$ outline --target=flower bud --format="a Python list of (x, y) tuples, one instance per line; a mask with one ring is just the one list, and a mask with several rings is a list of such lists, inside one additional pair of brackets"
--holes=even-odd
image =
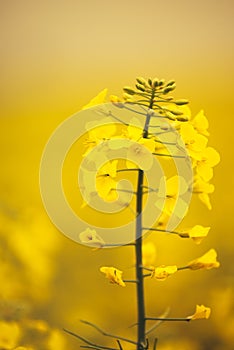
[(152, 87), (152, 79), (150, 78), (149, 77), (148, 82), (149, 86)]
[(164, 88), (162, 91), (163, 94), (166, 94), (172, 91), (176, 88), (176, 84), (172, 85), (169, 86)]
[(180, 106), (183, 105), (184, 105), (189, 103), (189, 101), (185, 99), (182, 99), (174, 101), (175, 104)]
[(137, 77), (136, 79), (138, 83), (144, 86), (148, 85), (147, 84), (147, 81), (142, 77)]
[(175, 84), (175, 80), (169, 80), (166, 85), (166, 86), (170, 86), (174, 84)]
[(165, 82), (165, 79), (162, 79), (160, 80), (158, 85), (161, 86), (163, 86)]
[(134, 92), (133, 88), (129, 87), (125, 87), (123, 88), (124, 92), (125, 92), (130, 95), (134, 95), (135, 94), (135, 90)]
[(171, 110), (170, 108), (170, 112), (175, 115), (178, 116), (183, 115), (183, 112), (179, 110)]
[(136, 88), (141, 91), (144, 92), (145, 92), (145, 87), (144, 86), (140, 84), (136, 84)]
[(152, 82), (152, 86), (155, 87), (157, 87), (159, 84), (159, 79), (158, 78), (154, 78)]
[(184, 122), (189, 120), (189, 117), (187, 116), (179, 116), (181, 117), (177, 117), (176, 120), (179, 121)]

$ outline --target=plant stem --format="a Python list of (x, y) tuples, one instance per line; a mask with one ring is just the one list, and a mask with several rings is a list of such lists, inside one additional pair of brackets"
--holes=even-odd
[(144, 176), (143, 170), (139, 170), (138, 180), (137, 193), (137, 198), (136, 209), (137, 213), (136, 224), (136, 243), (135, 247), (136, 259), (136, 279), (138, 280), (137, 287), (137, 298), (138, 320), (138, 339), (137, 344), (138, 342), (137, 350), (141, 350), (144, 349), (145, 339), (145, 316), (144, 293), (144, 280), (143, 273), (141, 268), (142, 264), (142, 236), (141, 238), (142, 232), (142, 198), (143, 194), (142, 191), (142, 187)]
[[(138, 176), (137, 190), (136, 207), (137, 216), (136, 219), (136, 243), (135, 247), (136, 261), (136, 278), (138, 282), (136, 285), (137, 291), (137, 301), (138, 319), (137, 323), (138, 327), (138, 331), (137, 350), (141, 350), (146, 349), (147, 346), (145, 334), (145, 313), (144, 290), (144, 276), (142, 268), (141, 269), (142, 263), (142, 207), (143, 191), (144, 171), (141, 169), (139, 169)], [(148, 112), (146, 119), (143, 134), (143, 138), (148, 138), (148, 130), (151, 116)], [(153, 88), (149, 108), (151, 109), (153, 105), (154, 96), (155, 92)]]
[(192, 319), (188, 318), (171, 318), (155, 317), (147, 317), (146, 320), (153, 320), (168, 321), (180, 321), (184, 322), (182, 321), (188, 322)]

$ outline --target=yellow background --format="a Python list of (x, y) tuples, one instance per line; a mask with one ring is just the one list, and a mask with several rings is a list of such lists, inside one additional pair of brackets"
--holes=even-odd
[[(202, 245), (196, 246), (191, 242), (165, 236), (155, 240), (157, 246), (158, 264), (183, 263), (202, 254), (212, 246), (217, 250), (221, 266), (219, 270), (182, 273), (163, 283), (146, 282), (147, 309), (153, 314), (161, 314), (169, 304), (172, 316), (186, 316), (193, 313), (195, 303), (212, 306), (211, 320), (188, 324), (164, 324), (157, 331), (160, 342), (158, 349), (166, 349), (168, 340), (179, 349), (232, 349), (232, 331), (234, 322), (233, 255), (234, 242), (233, 235), (233, 124), (233, 79), (234, 67), (233, 24), (234, 6), (231, 0), (187, 1), (183, 0), (165, 1), (62, 1), (11, 1), (2, 0), (0, 4), (1, 14), (1, 101), (0, 138), (1, 160), (0, 184), (1, 188), (1, 225), (0, 229), (1, 249), (1, 317), (5, 320), (7, 311), (19, 305), (28, 318), (46, 320), (51, 327), (72, 329), (99, 341), (101, 337), (79, 325), (79, 319), (88, 319), (113, 332), (132, 336), (133, 331), (126, 328), (134, 322), (135, 308), (134, 286), (123, 289), (108, 284), (98, 270), (101, 265), (115, 265), (128, 272), (131, 268), (133, 256), (130, 248), (124, 248), (94, 252), (71, 241), (55, 230), (46, 214), (41, 202), (38, 176), (41, 155), (46, 142), (55, 128), (64, 120), (76, 112), (106, 86), (110, 94), (121, 95), (122, 86), (133, 85), (136, 76), (155, 77), (177, 80), (176, 97), (189, 99), (193, 115), (203, 108), (210, 124), (210, 145), (215, 147), (221, 154), (221, 163), (215, 170), (215, 175), (212, 181), (217, 189), (211, 197), (213, 209), (210, 213), (198, 200), (191, 204), (190, 223), (211, 226), (211, 232)], [(77, 349), (79, 342), (66, 335), (67, 349)], [(185, 338), (185, 344), (178, 342)]]

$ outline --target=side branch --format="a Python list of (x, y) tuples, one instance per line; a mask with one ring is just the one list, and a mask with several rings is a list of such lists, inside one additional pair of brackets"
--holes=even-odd
[(115, 339), (121, 340), (132, 344), (137, 345), (137, 342), (134, 341), (129, 339), (112, 334), (106, 332), (99, 327), (92, 323), (88, 321), (82, 320), (79, 321), (94, 328), (95, 329), (104, 336), (105, 336)]

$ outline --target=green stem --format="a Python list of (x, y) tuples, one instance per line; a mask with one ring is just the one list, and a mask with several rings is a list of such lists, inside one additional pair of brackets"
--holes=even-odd
[(164, 157), (179, 158), (188, 158), (186, 156), (174, 155), (168, 154), (156, 153), (154, 152), (151, 154)]
[(168, 321), (183, 321), (188, 322), (192, 319), (188, 318), (169, 318), (153, 317), (148, 317), (144, 319), (147, 320), (153, 320)]
[[(136, 286), (137, 288), (137, 301), (138, 319), (137, 323), (138, 327), (138, 331), (137, 350), (141, 350), (146, 349), (147, 344), (145, 334), (145, 313), (144, 290), (144, 276), (142, 268), (141, 269), (142, 263), (142, 207), (143, 191), (144, 171), (141, 169), (139, 169), (138, 176), (137, 190), (136, 209), (137, 214), (136, 221), (136, 243), (135, 247), (136, 261), (136, 278), (138, 282)], [(142, 137), (147, 139), (148, 135), (148, 131), (151, 115), (150, 113), (147, 113), (143, 134)], [(151, 109), (153, 105), (155, 90), (153, 89), (150, 101), (149, 108)]]
[(136, 212), (137, 210), (136, 227), (136, 244), (135, 248), (136, 258), (136, 279), (138, 280), (137, 289), (137, 298), (138, 320), (138, 339), (137, 344), (138, 342), (137, 350), (142, 350), (145, 346), (145, 316), (144, 293), (144, 279), (142, 270), (140, 266), (142, 266), (142, 208), (142, 200), (143, 194), (142, 188), (144, 176), (144, 172), (140, 168), (138, 178), (137, 195)]
[(142, 227), (142, 230), (154, 231), (158, 232), (162, 232), (174, 234), (180, 235), (181, 233), (176, 231), (164, 230), (166, 229), (152, 228)]

